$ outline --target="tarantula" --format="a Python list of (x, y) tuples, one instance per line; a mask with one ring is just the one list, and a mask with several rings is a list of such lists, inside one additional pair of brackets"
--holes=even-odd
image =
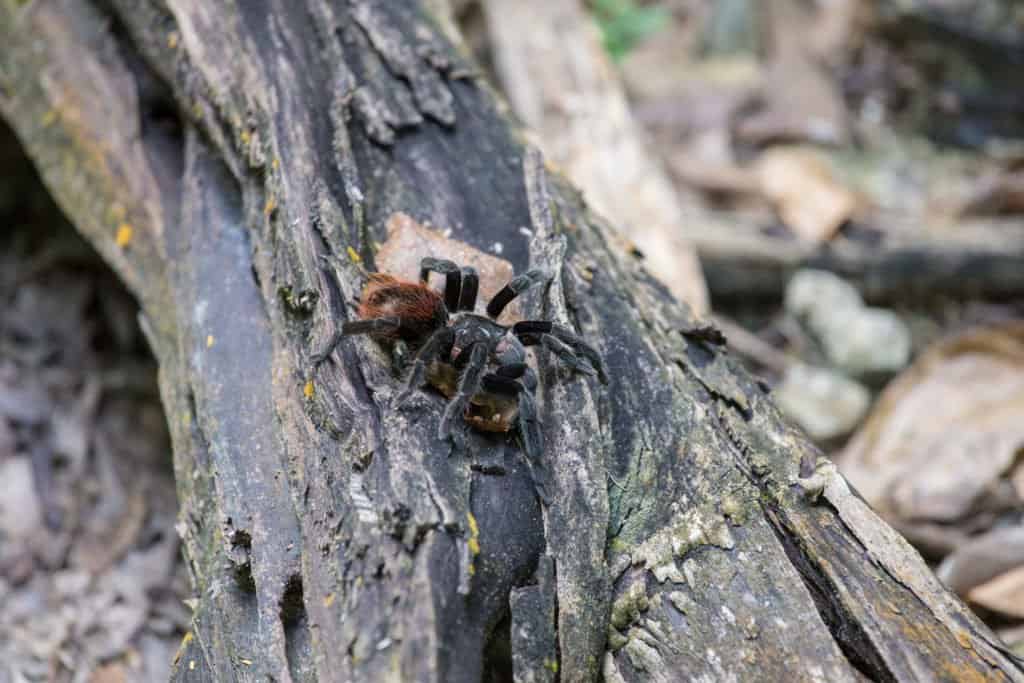
[[(574, 370), (607, 382), (604, 366), (599, 353), (566, 328), (544, 320), (526, 320), (507, 326), (496, 321), (508, 304), (529, 288), (548, 279), (541, 270), (531, 270), (512, 279), (486, 304), (487, 317), (474, 313), (480, 279), (473, 268), (430, 257), (421, 260), (419, 283), (409, 282), (381, 273), (371, 274), (358, 311), (359, 319), (343, 323), (342, 335), (367, 334), (382, 342), (404, 342), (417, 347), (405, 389), (398, 395), (399, 406), (416, 389), (428, 382), (449, 399), (438, 430), (439, 439), (449, 438), (455, 421), (460, 418), (483, 431), (508, 432), (517, 418), (524, 452), (531, 460), (539, 457), (543, 444), (533, 395), (537, 384), (536, 372), (526, 364), (525, 346), (540, 345), (552, 352)], [(446, 275), (443, 296), (428, 286), (431, 272)]]

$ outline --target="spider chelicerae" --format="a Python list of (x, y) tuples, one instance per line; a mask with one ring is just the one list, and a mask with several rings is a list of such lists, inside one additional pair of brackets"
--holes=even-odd
[[(514, 277), (486, 305), (487, 318), (474, 312), (480, 279), (472, 267), (460, 267), (451, 261), (427, 257), (421, 260), (419, 283), (404, 281), (387, 274), (371, 273), (358, 310), (359, 319), (343, 323), (342, 335), (367, 334), (381, 342), (402, 342), (417, 348), (405, 388), (398, 396), (399, 405), (414, 391), (427, 382), (449, 399), (438, 429), (439, 438), (449, 438), (455, 422), (460, 418), (483, 431), (508, 432), (517, 421), (525, 455), (536, 461), (544, 445), (534, 398), (537, 381), (536, 373), (527, 363), (525, 346), (538, 345), (549, 350), (573, 370), (608, 382), (601, 356), (569, 329), (546, 320), (525, 320), (506, 326), (496, 321), (508, 304), (529, 288), (550, 279), (542, 270), (532, 270)], [(444, 296), (429, 287), (430, 273), (445, 275)]]

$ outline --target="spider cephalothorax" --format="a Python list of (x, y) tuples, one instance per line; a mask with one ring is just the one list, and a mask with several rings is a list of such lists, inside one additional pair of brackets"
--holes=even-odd
[[(421, 260), (420, 283), (407, 282), (385, 274), (371, 274), (358, 313), (360, 320), (343, 323), (343, 335), (368, 334), (381, 341), (402, 341), (418, 347), (405, 389), (399, 397), (399, 403), (426, 381), (450, 399), (440, 424), (439, 437), (448, 438), (455, 420), (461, 418), (483, 431), (508, 432), (517, 420), (525, 454), (535, 459), (543, 448), (533, 394), (537, 383), (536, 374), (526, 363), (525, 345), (542, 345), (576, 371), (607, 381), (600, 355), (568, 329), (545, 320), (528, 320), (505, 326), (496, 321), (507, 305), (521, 293), (547, 278), (539, 269), (516, 276), (487, 303), (486, 317), (474, 313), (479, 283), (477, 273), (470, 267), (460, 268), (451, 261), (427, 258)], [(427, 285), (431, 271), (447, 276), (443, 296)]]

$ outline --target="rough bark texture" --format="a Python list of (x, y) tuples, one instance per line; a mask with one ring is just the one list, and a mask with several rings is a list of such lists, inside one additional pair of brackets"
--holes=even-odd
[[(0, 105), (66, 212), (138, 295), (145, 327), (162, 368), (161, 386), (174, 440), (182, 535), (196, 590), (194, 626), (175, 662), (176, 680), (478, 681), (632, 680), (1024, 680), (1024, 675), (981, 622), (938, 584), (916, 553), (872, 513), (801, 436), (787, 429), (772, 404), (721, 348), (703, 340), (691, 316), (608, 238), (609, 230), (522, 145), (493, 97), (424, 11), (412, 2), (53, 0), (27, 4), (1, 0)], [(605, 356), (612, 380), (607, 387), (566, 373), (541, 354), (539, 398), (547, 445), (542, 463), (527, 467), (513, 442), (472, 431), (463, 449), (434, 438), (443, 400), (425, 390), (403, 411), (392, 400), (400, 384), (383, 349), (368, 339), (345, 339), (319, 367), (310, 360), (349, 313), (390, 217), (400, 211), (451, 232), (451, 237), (484, 251), (498, 242), (515, 268), (545, 267), (554, 280), (525, 303), (526, 313), (558, 320), (587, 336)]]

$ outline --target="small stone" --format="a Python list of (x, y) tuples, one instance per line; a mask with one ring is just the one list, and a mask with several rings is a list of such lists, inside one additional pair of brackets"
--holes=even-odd
[(860, 309), (865, 305), (857, 289), (841, 278), (828, 271), (804, 269), (796, 272), (790, 280), (786, 288), (784, 305), (787, 312), (797, 317), (813, 321), (819, 316), (831, 311), (835, 312)]
[(820, 342), (831, 363), (848, 374), (891, 373), (901, 370), (909, 362), (911, 351), (911, 336), (907, 326), (900, 317), (888, 310), (865, 306), (857, 289), (831, 272), (807, 269), (796, 272), (788, 284), (785, 297), (785, 307), (788, 312), (804, 321)]
[(870, 405), (870, 392), (857, 382), (831, 370), (796, 363), (789, 368), (781, 383), (776, 387), (775, 399), (780, 408), (803, 428), (813, 439), (821, 441), (839, 437), (852, 431), (862, 420)]

